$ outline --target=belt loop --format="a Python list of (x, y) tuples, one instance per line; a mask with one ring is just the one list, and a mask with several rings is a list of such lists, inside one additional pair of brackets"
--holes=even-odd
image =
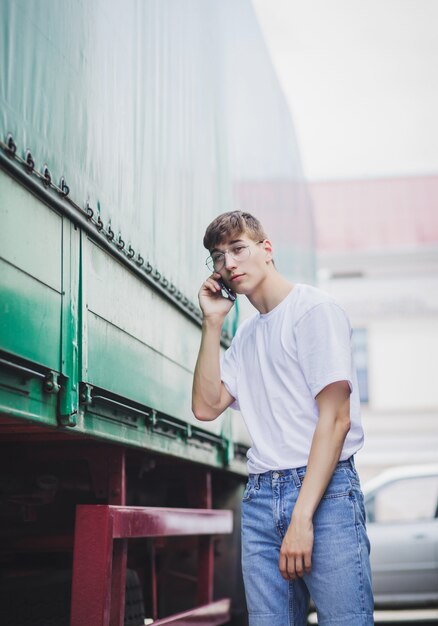
[(292, 477), (295, 485), (298, 490), (301, 486), (302, 485), (301, 480), (296, 469), (292, 469), (291, 472)]
[(254, 475), (255, 488), (258, 490), (259, 489), (260, 479), (260, 474), (258, 473)]
[(348, 459), (350, 463), (350, 465), (353, 471), (356, 471), (354, 457), (354, 455), (353, 455)]

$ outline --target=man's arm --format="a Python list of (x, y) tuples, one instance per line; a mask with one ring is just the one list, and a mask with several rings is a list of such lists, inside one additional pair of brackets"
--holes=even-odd
[(328, 385), (315, 397), (319, 408), (319, 420), (313, 436), (306, 473), (298, 498), (293, 511), (291, 521), (281, 547), (279, 566), (282, 575), (286, 580), (295, 579), (302, 576), (310, 571), (313, 546), (313, 516), (328, 485), (339, 460), (345, 439), (350, 428), (350, 388), (347, 381), (340, 381)]
[(226, 315), (233, 306), (232, 302), (222, 297), (220, 287), (217, 281), (221, 274), (214, 274), (203, 283), (199, 293), (199, 300), (203, 315), (201, 344), (194, 374), (192, 394), (192, 410), (196, 418), (203, 421), (211, 421), (218, 417), (234, 400), (225, 387), (221, 380), (220, 365), (220, 339), (222, 326)]
[(221, 380), (220, 367), (220, 339), (222, 324), (222, 320), (203, 318), (201, 345), (194, 373), (192, 396), (192, 410), (196, 418), (203, 421), (211, 421), (218, 417), (234, 400), (225, 387)]

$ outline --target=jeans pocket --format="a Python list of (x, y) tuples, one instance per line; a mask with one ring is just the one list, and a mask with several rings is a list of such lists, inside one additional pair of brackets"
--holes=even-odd
[[(356, 473), (349, 469), (342, 467), (337, 467), (334, 472), (330, 481), (321, 499), (327, 499), (339, 497), (346, 497), (351, 496), (353, 490), (360, 490), (360, 484)], [(305, 471), (298, 472), (298, 476), (301, 486), (305, 475)], [(353, 476), (349, 476), (349, 471)]]
[(248, 502), (251, 500), (254, 493), (255, 485), (253, 481), (249, 480), (246, 485), (245, 488), (242, 498), (242, 502)]
[(343, 468), (336, 468), (323, 496), (323, 499), (326, 499), (351, 496), (353, 487), (349, 478)]
[(361, 492), (361, 485), (359, 477), (355, 469), (349, 468), (343, 468), (353, 489)]

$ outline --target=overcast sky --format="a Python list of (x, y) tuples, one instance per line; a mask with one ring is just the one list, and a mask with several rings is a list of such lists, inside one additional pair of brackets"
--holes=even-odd
[(438, 174), (438, 0), (252, 0), (269, 50), (293, 116), (305, 172), (309, 179), (353, 178), (429, 174)]

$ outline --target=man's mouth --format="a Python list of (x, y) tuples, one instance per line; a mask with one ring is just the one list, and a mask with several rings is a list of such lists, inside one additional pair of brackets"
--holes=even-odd
[(233, 276), (230, 279), (231, 282), (238, 278), (242, 277), (243, 276), (245, 275), (243, 274), (237, 274)]

